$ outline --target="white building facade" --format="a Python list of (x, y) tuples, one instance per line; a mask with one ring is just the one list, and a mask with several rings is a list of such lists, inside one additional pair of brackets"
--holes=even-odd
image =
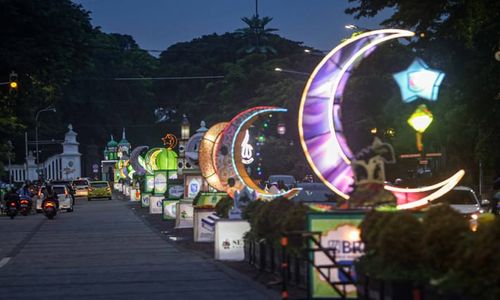
[[(81, 177), (81, 153), (79, 153), (79, 144), (76, 139), (77, 133), (73, 131), (71, 123), (68, 127), (68, 131), (66, 132), (64, 142), (61, 144), (63, 148), (63, 152), (50, 157), (45, 161), (40, 163), (40, 168), (43, 172), (44, 176), (46, 180), (72, 180)], [(30, 151), (24, 164), (7, 166), (6, 169), (11, 177), (13, 182), (23, 182), (27, 180), (34, 181), (38, 179), (36, 162), (32, 152)]]

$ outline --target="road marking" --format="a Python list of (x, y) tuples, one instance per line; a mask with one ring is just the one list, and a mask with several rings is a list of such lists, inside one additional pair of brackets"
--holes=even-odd
[(5, 257), (1, 259), (0, 262), (0, 268), (2, 268), (4, 266), (10, 261), (11, 257)]

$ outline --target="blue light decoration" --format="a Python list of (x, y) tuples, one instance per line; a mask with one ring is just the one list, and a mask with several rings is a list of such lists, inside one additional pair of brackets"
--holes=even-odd
[(443, 72), (436, 70), (430, 69), (426, 63), (421, 58), (416, 58), (406, 70), (393, 74), (393, 76), (398, 85), (399, 85), (403, 101), (408, 103), (413, 101), (420, 97), (429, 100), (436, 101), (438, 97), (439, 87), (443, 80), (445, 75)]

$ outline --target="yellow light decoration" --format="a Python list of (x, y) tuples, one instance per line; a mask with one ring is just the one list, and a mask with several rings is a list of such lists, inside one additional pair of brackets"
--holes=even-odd
[(220, 180), (215, 168), (213, 159), (214, 155), (215, 145), (217, 141), (220, 137), (221, 132), (222, 132), (228, 123), (226, 122), (222, 122), (216, 124), (209, 129), (204, 135), (200, 142), (199, 149), (199, 164), (202, 175), (210, 186), (220, 191), (226, 191)]
[(421, 104), (410, 117), (407, 121), (410, 126), (416, 131), (420, 133), (424, 133), (425, 131), (432, 122), (433, 120), (433, 116), (431, 112), (427, 108), (425, 104)]

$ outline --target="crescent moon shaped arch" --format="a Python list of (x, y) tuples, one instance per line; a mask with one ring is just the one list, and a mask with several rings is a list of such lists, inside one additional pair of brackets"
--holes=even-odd
[(250, 177), (242, 161), (241, 149), (241, 145), (245, 137), (245, 132), (254, 122), (261, 115), (267, 113), (287, 112), (288, 109), (276, 107), (257, 107), (236, 122), (240, 124), (237, 126), (233, 136), (231, 144), (232, 162), (232, 166), (235, 172), (236, 177), (242, 184), (255, 191), (260, 198), (270, 199), (282, 196), (289, 198), (297, 194), (301, 189), (294, 188), (288, 191), (277, 193), (271, 193), (258, 186)]
[[(353, 181), (353, 172), (350, 166), (353, 155), (347, 144), (341, 121), (341, 108), (345, 86), (354, 67), (374, 51), (379, 44), (397, 38), (415, 36), (414, 32), (397, 29), (382, 29), (363, 33), (340, 44), (324, 57), (315, 69), (309, 78), (303, 93), (299, 109), (298, 126), (300, 142), (309, 165), (324, 184), (341, 197), (348, 199)], [(425, 204), (452, 189), (464, 175), (464, 171), (460, 170), (448, 179), (431, 186), (413, 189), (399, 188), (386, 184), (386, 189), (394, 193), (398, 197), (397, 193), (408, 195), (420, 193), (426, 195), (422, 198), (418, 198), (410, 203), (402, 202), (398, 199), (398, 208), (403, 209), (414, 208)]]
[(145, 168), (142, 166), (139, 160), (140, 154), (149, 149), (149, 147), (147, 146), (139, 146), (135, 148), (134, 148), (130, 154), (130, 162), (137, 175), (144, 175), (146, 172)]
[(146, 170), (148, 174), (154, 174), (154, 171), (159, 169), (156, 163), (156, 158), (160, 152), (161, 152), (162, 148), (156, 147), (157, 148), (153, 148), (148, 151), (145, 156)]
[(220, 122), (210, 127), (208, 131), (204, 135), (200, 142), (199, 149), (199, 164), (202, 175), (210, 186), (214, 188), (219, 191), (224, 191), (225, 189), (221, 182), (216, 170), (214, 162), (215, 152), (215, 146), (221, 136), (222, 132), (228, 123), (226, 122)]

